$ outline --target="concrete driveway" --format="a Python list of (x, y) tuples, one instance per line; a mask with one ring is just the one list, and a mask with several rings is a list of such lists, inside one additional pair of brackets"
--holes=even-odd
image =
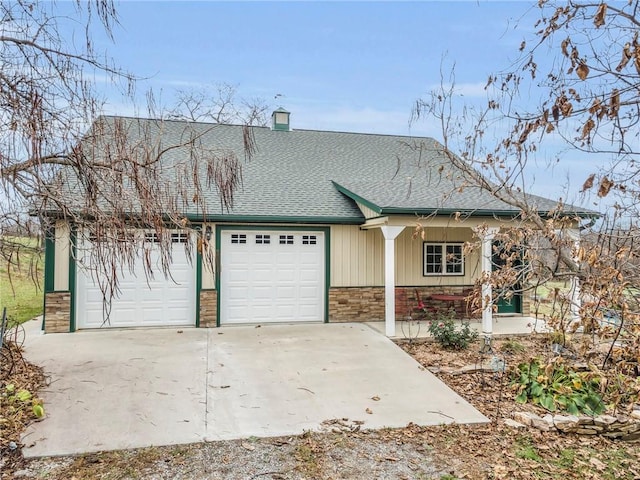
[(363, 324), (337, 324), (238, 326), (214, 329), (166, 329), (89, 331), (70, 334), (39, 334), (37, 322), (29, 322), (25, 356), (32, 362), (42, 365), (50, 377), (50, 384), (42, 393), (47, 414), (45, 420), (33, 424), (23, 436), (25, 457), (74, 454), (94, 451), (241, 438), (299, 434), (306, 430), (321, 430), (323, 421), (338, 418), (364, 422), (361, 428), (401, 427), (411, 422), (422, 425), (483, 422), (487, 419), (384, 336)]

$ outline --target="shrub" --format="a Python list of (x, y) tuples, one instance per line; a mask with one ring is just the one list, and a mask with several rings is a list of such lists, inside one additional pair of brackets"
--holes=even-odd
[(601, 413), (605, 410), (605, 406), (600, 395), (600, 377), (593, 372), (576, 372), (566, 367), (560, 363), (554, 362), (542, 367), (536, 358), (527, 363), (520, 364), (513, 379), (513, 386), (517, 391), (516, 402), (521, 403), (531, 402), (538, 405), (551, 412), (558, 410), (567, 412), (574, 415), (579, 414), (596, 415)]
[(463, 321), (459, 328), (457, 328), (454, 320), (455, 312), (449, 311), (447, 314), (441, 315), (435, 320), (431, 321), (429, 327), (429, 331), (434, 338), (436, 342), (446, 349), (462, 350), (468, 348), (470, 343), (477, 339), (478, 333), (472, 330), (468, 322)]

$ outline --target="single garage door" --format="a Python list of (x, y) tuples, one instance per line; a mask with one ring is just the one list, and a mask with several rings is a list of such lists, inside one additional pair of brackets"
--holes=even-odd
[(91, 251), (93, 244), (90, 240), (86, 239), (80, 243), (77, 272), (76, 297), (76, 320), (77, 328), (162, 326), (174, 326), (195, 325), (195, 273), (194, 262), (189, 262), (185, 249), (185, 242), (189, 240), (186, 233), (176, 232), (172, 234), (172, 263), (168, 279), (162, 272), (161, 259), (155, 234), (146, 234), (144, 245), (148, 252), (154, 275), (148, 278), (145, 274), (143, 260), (138, 260), (132, 273), (126, 266), (119, 273), (120, 294), (111, 300), (111, 306), (108, 316), (100, 287), (90, 270), (81, 267), (81, 265), (91, 265), (92, 260)]
[(220, 292), (221, 297), (220, 324), (284, 322), (318, 322), (324, 320), (325, 278), (325, 237), (323, 231), (256, 231), (222, 230), (220, 239), (221, 247)]

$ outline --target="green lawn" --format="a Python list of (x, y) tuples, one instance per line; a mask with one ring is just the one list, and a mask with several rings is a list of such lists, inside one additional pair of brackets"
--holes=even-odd
[[(41, 314), (43, 306), (43, 284), (44, 268), (43, 255), (37, 254), (32, 251), (20, 250), (18, 265), (10, 265), (6, 262), (0, 267), (0, 315), (3, 307), (7, 307), (7, 313), (10, 319), (21, 323)], [(37, 239), (19, 238), (20, 243), (33, 247), (37, 247)]]

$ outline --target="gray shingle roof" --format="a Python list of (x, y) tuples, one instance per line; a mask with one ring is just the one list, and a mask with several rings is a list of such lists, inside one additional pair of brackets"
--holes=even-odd
[[(379, 213), (431, 213), (435, 211), (445, 214), (460, 210), (475, 214), (514, 215), (514, 208), (500, 201), (485, 191), (472, 187), (459, 188), (463, 183), (460, 175), (438, 151), (439, 144), (433, 139), (397, 136), (305, 130), (275, 131), (265, 127), (251, 127), (257, 150), (251, 160), (243, 161), (242, 186), (234, 193), (233, 206), (227, 210), (221, 204), (217, 189), (213, 186), (205, 192), (207, 215), (214, 220), (251, 219), (257, 221), (291, 221), (360, 223), (365, 220), (353, 199), (361, 200)], [(243, 157), (243, 127), (179, 121), (168, 121), (115, 117), (100, 117), (108, 132), (118, 122), (128, 130), (128, 142), (156, 142), (164, 147), (178, 145), (191, 135), (196, 135), (201, 144), (223, 156), (232, 152)], [(163, 168), (162, 173), (170, 182), (189, 184), (189, 174), (180, 167), (189, 155), (187, 146), (168, 150), (162, 157)], [(531, 196), (540, 210), (547, 211), (555, 207), (556, 203), (550, 200)], [(109, 135), (102, 135), (94, 152), (103, 152)], [(185, 214), (197, 216), (200, 212), (188, 206)]]

